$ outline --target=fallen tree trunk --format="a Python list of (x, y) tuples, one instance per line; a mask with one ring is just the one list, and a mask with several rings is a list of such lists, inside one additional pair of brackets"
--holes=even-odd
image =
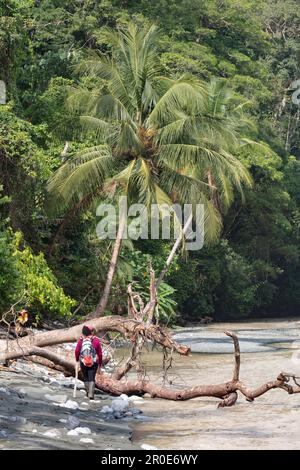
[[(238, 338), (234, 333), (226, 331), (225, 334), (233, 339), (235, 354), (234, 352), (235, 361), (232, 381), (214, 385), (201, 385), (190, 388), (180, 390), (176, 390), (162, 386), (153, 384), (150, 380), (124, 381), (117, 380), (111, 375), (101, 373), (97, 375), (96, 382), (96, 387), (110, 394), (119, 395), (123, 393), (129, 395), (133, 394), (138, 395), (150, 394), (152, 398), (159, 398), (177, 401), (182, 401), (200, 397), (214, 397), (222, 400), (218, 406), (223, 407), (233, 406), (236, 402), (238, 395), (238, 391), (244, 395), (248, 401), (252, 401), (272, 389), (280, 388), (291, 394), (300, 393), (300, 384), (297, 383), (296, 377), (292, 374), (282, 372), (278, 375), (277, 379), (266, 383), (255, 389), (251, 389), (244, 384), (239, 380), (240, 368), (240, 350)], [(292, 377), (296, 385), (291, 385), (288, 383)]]
[[(89, 325), (95, 329), (95, 332), (118, 332), (128, 339), (138, 334), (143, 335), (149, 340), (169, 349), (174, 349), (180, 354), (187, 355), (190, 349), (173, 341), (167, 330), (158, 325), (147, 325), (142, 321), (137, 321), (133, 319), (129, 319), (119, 316), (111, 316), (109, 317), (103, 317), (89, 321)], [(67, 329), (59, 329), (36, 334), (30, 334), (23, 338), (5, 342), (0, 345), (0, 362), (6, 362), (7, 360), (16, 359), (25, 356), (31, 355), (32, 348), (37, 347), (42, 347), (51, 346), (64, 343), (77, 341), (81, 334), (82, 326), (86, 323), (83, 323)]]
[[(263, 384), (252, 390), (239, 380), (240, 366), (240, 351), (238, 338), (233, 332), (224, 332), (233, 339), (235, 354), (234, 353), (235, 361), (232, 380), (218, 384), (200, 385), (180, 390), (154, 384), (148, 379), (129, 380), (119, 379), (116, 374), (110, 374), (103, 372), (97, 373), (96, 378), (96, 387), (100, 390), (109, 394), (116, 396), (123, 394), (132, 395), (143, 395), (147, 393), (153, 398), (158, 398), (176, 401), (183, 401), (200, 397), (212, 397), (220, 399), (218, 407), (225, 407), (232, 406), (236, 403), (239, 391), (249, 402), (273, 389), (281, 389), (290, 394), (300, 393), (300, 384), (296, 381), (297, 377), (292, 373), (281, 372), (276, 379)], [(32, 347), (28, 354), (33, 356), (33, 361), (37, 358), (44, 358), (44, 360), (38, 360), (38, 362), (60, 371), (64, 371), (65, 375), (75, 375), (75, 362), (69, 361), (52, 351), (37, 347)], [(288, 384), (292, 378), (295, 385)], [(132, 360), (131, 367), (135, 364)], [(51, 366), (48, 364), (51, 360)], [(127, 367), (127, 371), (131, 368)]]

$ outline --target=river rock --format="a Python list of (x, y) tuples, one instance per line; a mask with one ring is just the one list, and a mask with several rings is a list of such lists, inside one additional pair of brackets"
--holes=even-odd
[(123, 399), (125, 401), (129, 401), (129, 399), (128, 395), (125, 394), (121, 394), (119, 398)]
[(0, 430), (0, 438), (6, 438), (7, 436), (7, 432), (4, 430)]
[(136, 402), (140, 403), (144, 402), (144, 399), (141, 397), (135, 395), (131, 395), (133, 396), (128, 397), (128, 401), (131, 402)]
[(71, 430), (76, 428), (79, 427), (80, 423), (79, 419), (77, 417), (73, 416), (68, 416), (67, 421), (66, 419), (67, 428)]
[(90, 438), (82, 438), (81, 437), (80, 442), (94, 444), (94, 440)]
[(126, 395), (125, 397), (119, 397), (115, 399), (112, 401), (110, 406), (105, 406), (101, 409), (101, 413), (103, 413), (112, 417), (116, 419), (120, 419), (129, 415), (129, 403)]
[(113, 413), (113, 409), (110, 407), (106, 405), (102, 407), (101, 412), (102, 413), (107, 414), (111, 414)]
[(57, 403), (61, 403), (61, 404), (66, 402), (67, 400), (67, 395), (54, 395), (46, 394), (45, 397), (48, 400)]
[(67, 433), (67, 435), (72, 436), (76, 436), (84, 434), (86, 435), (91, 434), (91, 432), (90, 428), (86, 427), (76, 427), (75, 429), (71, 430)]
[(71, 430), (67, 432), (67, 435), (70, 436), (78, 436), (78, 434), (75, 430)]
[(78, 403), (72, 400), (67, 400), (67, 402), (66, 403), (62, 403), (58, 405), (61, 407), (63, 407), (68, 409), (72, 409), (74, 410), (79, 408), (79, 407)]
[(90, 428), (86, 427), (77, 427), (76, 426), (75, 431), (77, 431), (78, 434), (91, 434), (91, 432)]
[(44, 436), (51, 438), (59, 438), (60, 436), (60, 432), (56, 429), (51, 429), (53, 430), (49, 430), (43, 433)]
[(114, 399), (111, 404), (111, 407), (113, 411), (114, 412), (123, 414), (124, 413), (128, 410), (129, 406), (129, 404), (127, 400), (123, 400), (122, 398), (116, 398), (118, 399)]
[(2, 393), (8, 396), (12, 395), (11, 394), (11, 392), (7, 389), (3, 387), (0, 387), (0, 393)]
[(17, 391), (18, 395), (19, 398), (22, 399), (26, 397), (27, 396), (27, 392), (22, 388)]

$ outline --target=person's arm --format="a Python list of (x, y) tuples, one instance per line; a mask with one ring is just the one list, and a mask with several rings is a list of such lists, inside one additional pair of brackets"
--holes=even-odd
[(102, 350), (100, 340), (97, 338), (95, 338), (95, 345), (94, 345), (98, 358), (98, 362), (100, 368), (102, 364)]
[(75, 352), (75, 356), (76, 362), (79, 362), (80, 354), (82, 343), (82, 339), (79, 339), (76, 346)]

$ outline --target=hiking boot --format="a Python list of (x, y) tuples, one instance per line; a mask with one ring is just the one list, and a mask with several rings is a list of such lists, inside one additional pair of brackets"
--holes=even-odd
[(85, 389), (86, 393), (86, 397), (90, 396), (89, 395), (89, 382), (84, 382)]
[(90, 382), (88, 383), (89, 385), (89, 391), (88, 396), (90, 400), (93, 400), (94, 398), (95, 386), (95, 382)]

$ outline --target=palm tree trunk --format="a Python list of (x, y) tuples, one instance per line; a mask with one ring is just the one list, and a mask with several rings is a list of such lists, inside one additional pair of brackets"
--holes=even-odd
[(120, 250), (126, 221), (126, 215), (122, 211), (121, 215), (117, 234), (110, 263), (109, 268), (107, 274), (105, 286), (100, 300), (97, 306), (95, 312), (88, 318), (101, 317), (104, 312), (107, 305), (110, 292), (115, 271)]
[(191, 223), (192, 222), (193, 214), (191, 213), (186, 222), (180, 236), (176, 240), (168, 257), (164, 267), (161, 272), (157, 280), (155, 285), (156, 291), (157, 291), (170, 265), (179, 246)]

